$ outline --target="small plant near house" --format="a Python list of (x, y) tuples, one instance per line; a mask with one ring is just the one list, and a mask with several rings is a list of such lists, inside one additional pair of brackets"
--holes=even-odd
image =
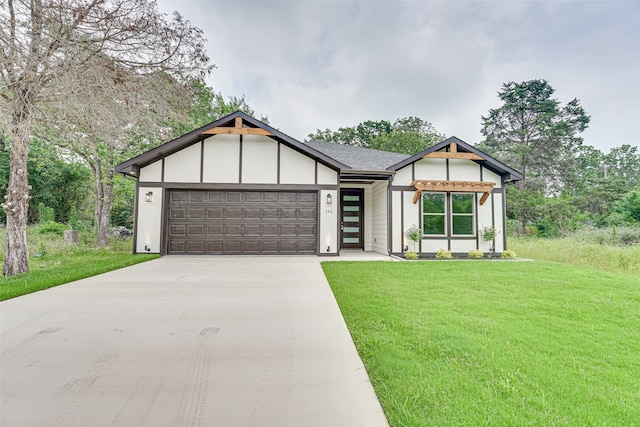
[(486, 226), (482, 228), (481, 233), (482, 239), (489, 244), (489, 248), (492, 255), (495, 253), (495, 239), (499, 231), (497, 230), (492, 226)]
[(506, 250), (502, 252), (502, 259), (515, 259), (517, 255), (516, 254), (514, 251), (508, 250)]
[(411, 250), (404, 253), (406, 259), (409, 260), (417, 260), (419, 257), (417, 253), (417, 252)]
[(449, 250), (443, 249), (439, 249), (436, 254), (436, 258), (439, 259), (452, 259), (452, 252)]
[(475, 249), (471, 249), (468, 253), (468, 257), (471, 259), (480, 259), (484, 257), (484, 252), (480, 250)]
[(415, 252), (416, 247), (416, 243), (418, 243), (422, 238), (422, 230), (415, 225), (413, 225), (405, 231), (405, 237), (413, 242), (413, 251)]

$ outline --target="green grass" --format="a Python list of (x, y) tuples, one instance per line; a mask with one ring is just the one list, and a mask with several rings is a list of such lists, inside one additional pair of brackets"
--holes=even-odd
[(640, 415), (640, 281), (637, 275), (609, 273), (580, 267), (547, 262), (432, 261), (399, 263), (379, 262), (326, 262), (322, 264), (391, 426), (440, 426), (593, 425), (604, 426), (637, 425)]
[[(39, 234), (35, 231), (35, 227), (29, 227), (28, 234), (30, 257), (29, 264), (30, 272), (7, 278), (0, 278), (0, 301), (60, 285), (149, 260), (160, 256), (143, 254), (131, 255), (131, 239), (113, 239), (108, 248), (93, 248), (94, 237), (90, 233), (86, 233), (81, 236), (81, 243), (78, 247), (66, 245), (61, 236), (49, 233)], [(2, 246), (1, 263), (4, 258), (5, 230), (0, 230), (0, 242)], [(35, 256), (41, 253), (44, 248), (44, 256)]]
[(576, 236), (560, 239), (526, 238), (509, 238), (508, 247), (516, 253), (518, 257), (558, 262), (583, 266), (609, 272), (618, 272), (640, 275), (640, 244), (625, 246), (616, 246), (596, 243)]

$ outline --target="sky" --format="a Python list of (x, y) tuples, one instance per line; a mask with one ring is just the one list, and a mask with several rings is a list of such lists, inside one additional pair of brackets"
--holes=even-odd
[(497, 95), (504, 83), (546, 79), (555, 90), (554, 96), (564, 105), (576, 97), (591, 118), (590, 126), (582, 135), (584, 143), (605, 152), (625, 144), (640, 147), (640, 0), (576, 1), (378, 1), (311, 0), (282, 1), (158, 0), (159, 9), (168, 14), (177, 11), (205, 33), (208, 54), (216, 68), (207, 80), (209, 86), (226, 96), (244, 96), (257, 117), (267, 116), (271, 126), (301, 141), (319, 128), (335, 130), (369, 120), (389, 120), (411, 116), (427, 120), (448, 137), (455, 136), (471, 144), (482, 142), (481, 117), (502, 104)]

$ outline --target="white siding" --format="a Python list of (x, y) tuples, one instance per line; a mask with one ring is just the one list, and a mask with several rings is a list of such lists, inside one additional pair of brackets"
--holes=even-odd
[(402, 228), (401, 205), (401, 197), (402, 193), (399, 191), (393, 191), (391, 195), (392, 221), (392, 243), (391, 247), (393, 253), (398, 253), (402, 252), (403, 248), (403, 233)]
[(487, 200), (484, 205), (480, 206), (479, 204), (476, 206), (477, 210), (478, 220), (478, 230), (477, 230), (479, 238), (479, 249), (485, 252), (489, 252), (489, 243), (484, 241), (481, 236), (481, 230), (485, 227), (491, 227), (493, 223), (492, 218), (492, 204), (494, 199), (490, 196)]
[(470, 249), (476, 249), (476, 239), (470, 239), (468, 240), (451, 240), (451, 251), (454, 253), (460, 253), (467, 254)]
[(496, 174), (493, 172), (485, 168), (483, 168), (483, 181), (488, 182), (495, 182), (496, 184), (497, 185), (493, 188), (501, 188), (501, 179), (500, 175)]
[(504, 249), (504, 238), (505, 232), (503, 229), (503, 198), (502, 194), (498, 193), (493, 193), (494, 211), (494, 215), (495, 229), (499, 231), (496, 236), (496, 243), (495, 252), (502, 252)]
[(395, 175), (393, 181), (393, 185), (398, 186), (410, 186), (413, 180), (412, 177), (412, 168), (411, 164), (398, 170)]
[(312, 159), (284, 145), (280, 145), (280, 183), (285, 184), (315, 184), (315, 161)]
[(139, 180), (142, 182), (162, 182), (162, 161), (160, 160), (143, 167), (140, 170)]
[(165, 158), (165, 165), (164, 182), (177, 182), (200, 183), (200, 174), (201, 144), (198, 143), (181, 150)]
[(278, 143), (274, 140), (266, 136), (252, 135), (244, 135), (242, 145), (242, 183), (277, 184)]
[(377, 181), (372, 186), (371, 198), (372, 200), (371, 218), (372, 240), (372, 250), (382, 254), (388, 254), (388, 238), (387, 199), (387, 181)]
[(470, 160), (458, 159), (449, 159), (449, 175), (451, 180), (462, 181), (480, 181), (480, 165)]
[(422, 239), (422, 253), (436, 253), (440, 249), (448, 249), (448, 240), (444, 239), (437, 240), (433, 239)]
[(240, 140), (240, 135), (216, 135), (204, 141), (203, 181), (206, 183), (239, 183), (240, 150), (239, 146)]
[[(410, 227), (414, 225), (422, 229), (421, 219), (419, 215), (420, 209), (419, 203), (413, 204), (413, 197), (415, 193), (411, 191), (405, 191), (403, 194), (404, 219), (403, 224), (404, 229), (401, 232), (401, 238), (404, 242), (404, 234)], [(410, 250), (413, 250), (414, 242), (408, 240), (406, 243)], [(416, 252), (420, 251), (419, 242), (415, 242), (415, 248)]]
[[(446, 163), (446, 159), (421, 159), (415, 163), (415, 179), (418, 180), (426, 179), (441, 180), (447, 180)], [(453, 180), (458, 179), (451, 174), (450, 179)]]
[[(163, 189), (158, 187), (140, 187), (138, 190), (138, 206), (137, 217), (136, 236), (137, 240), (136, 249), (136, 253), (143, 253), (147, 252), (156, 253), (160, 253), (161, 227), (161, 218), (163, 199)], [(145, 194), (150, 191), (153, 192), (153, 202), (145, 202)], [(150, 250), (146, 252), (145, 247), (146, 245)]]
[[(319, 243), (319, 254), (336, 254), (339, 247), (339, 240), (337, 232), (338, 220), (338, 216), (340, 208), (339, 201), (339, 195), (337, 191), (333, 190), (322, 190), (320, 193), (320, 199), (319, 203), (320, 215), (319, 233), (320, 238)], [(327, 195), (331, 195), (332, 199), (332, 205), (327, 205)], [(327, 252), (327, 248), (331, 248), (329, 252)]]
[(319, 163), (317, 164), (318, 171), (318, 180), (317, 184), (322, 185), (334, 185), (338, 183), (338, 175), (336, 171), (329, 168)]

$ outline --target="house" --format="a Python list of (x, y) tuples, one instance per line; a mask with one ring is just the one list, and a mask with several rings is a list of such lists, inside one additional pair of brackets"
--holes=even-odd
[(236, 112), (120, 164), (115, 171), (136, 178), (134, 253), (187, 254), (291, 254), (338, 255), (344, 248), (401, 255), (410, 245), (403, 234), (412, 225), (423, 229), (423, 237), (415, 249), (424, 257), (432, 256), (442, 248), (465, 256), (470, 249), (489, 250), (490, 243), (482, 240), (480, 231), (484, 227), (494, 227), (498, 232), (494, 249), (499, 253), (506, 249), (505, 226), (505, 184), (523, 179), (522, 174), (453, 136), (422, 152), (412, 156), (320, 141), (302, 143), (242, 112)]

